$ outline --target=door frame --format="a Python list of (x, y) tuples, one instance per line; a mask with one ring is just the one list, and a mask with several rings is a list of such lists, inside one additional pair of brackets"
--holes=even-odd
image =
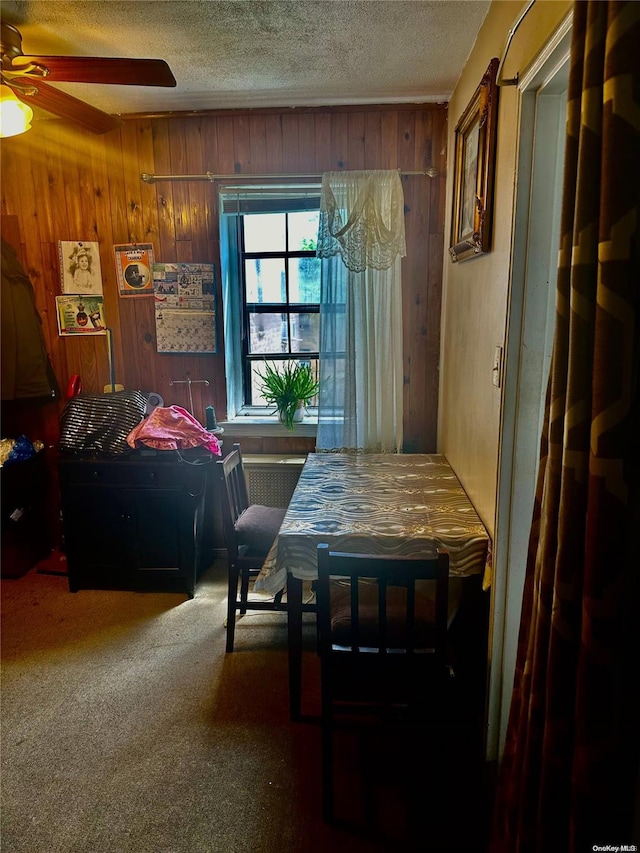
[(526, 544), (530, 528), (539, 453), (539, 433), (545, 396), (554, 312), (549, 309), (550, 287), (555, 292), (566, 109), (566, 83), (570, 52), (572, 17), (570, 12), (518, 83), (518, 142), (513, 237), (504, 361), (495, 535), (495, 559), (492, 588), (486, 754), (488, 761), (500, 758), (504, 746), (512, 691), (526, 563)]

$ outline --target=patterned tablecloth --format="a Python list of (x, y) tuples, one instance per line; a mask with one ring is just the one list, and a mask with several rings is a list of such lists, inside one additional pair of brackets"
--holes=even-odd
[(273, 594), (285, 586), (288, 573), (305, 581), (317, 578), (317, 545), (325, 541), (334, 550), (356, 553), (396, 554), (423, 556), (432, 552), (433, 541), (450, 551), (450, 576), (462, 577), (486, 572), (490, 543), (489, 536), (445, 456), (434, 454), (328, 454), (308, 455), (279, 533), (256, 582), (256, 589), (262, 589)]

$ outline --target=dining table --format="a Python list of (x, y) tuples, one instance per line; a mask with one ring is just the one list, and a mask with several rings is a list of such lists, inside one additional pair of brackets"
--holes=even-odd
[(475, 509), (446, 457), (441, 454), (325, 453), (309, 453), (279, 531), (256, 581), (255, 588), (274, 594), (286, 588), (287, 607), (290, 714), (292, 720), (300, 720), (302, 680), (303, 584), (317, 579), (317, 545), (326, 542), (332, 550), (354, 553), (423, 557), (433, 555), (436, 548), (445, 548), (449, 554), (450, 578), (488, 575), (490, 568), (490, 538)]

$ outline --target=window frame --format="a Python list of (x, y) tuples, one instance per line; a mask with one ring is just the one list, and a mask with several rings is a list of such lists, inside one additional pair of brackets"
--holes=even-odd
[[(315, 249), (289, 249), (289, 215), (293, 213), (318, 211), (320, 206), (320, 186), (316, 183), (305, 188), (301, 198), (300, 184), (290, 186), (282, 185), (268, 190), (272, 198), (261, 198), (262, 187), (244, 187), (242, 198), (236, 203), (234, 196), (235, 188), (220, 188), (221, 249), (223, 239), (226, 239), (226, 252), (221, 252), (223, 288), (226, 292), (225, 311), (225, 356), (227, 380), (228, 416), (230, 420), (241, 419), (269, 420), (274, 414), (273, 406), (253, 403), (251, 383), (252, 364), (268, 361), (307, 361), (319, 363), (319, 350), (292, 352), (291, 315), (303, 313), (320, 315), (320, 292), (316, 303), (289, 302), (290, 286), (290, 262), (300, 258), (317, 258)], [(245, 261), (255, 259), (283, 259), (287, 302), (248, 302)], [(285, 246), (283, 250), (272, 252), (247, 252), (245, 244), (244, 217), (261, 213), (285, 213)], [(286, 319), (288, 352), (250, 353), (250, 315), (262, 313), (280, 314)], [(317, 417), (317, 406), (307, 408), (312, 421)], [(252, 201), (252, 189), (258, 201)], [(229, 221), (223, 229), (223, 217)], [(223, 200), (223, 189), (227, 196)], [(234, 322), (233, 311), (237, 318)]]

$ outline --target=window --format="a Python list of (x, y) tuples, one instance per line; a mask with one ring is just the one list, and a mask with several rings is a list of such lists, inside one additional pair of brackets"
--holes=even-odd
[(221, 250), (225, 330), (225, 348), (229, 418), (239, 415), (262, 415), (273, 412), (273, 406), (267, 407), (260, 390), (265, 361), (277, 367), (284, 362), (307, 362), (316, 376), (318, 372), (320, 282), (320, 262), (315, 253), (318, 230), (319, 188), (245, 187), (221, 190)]

